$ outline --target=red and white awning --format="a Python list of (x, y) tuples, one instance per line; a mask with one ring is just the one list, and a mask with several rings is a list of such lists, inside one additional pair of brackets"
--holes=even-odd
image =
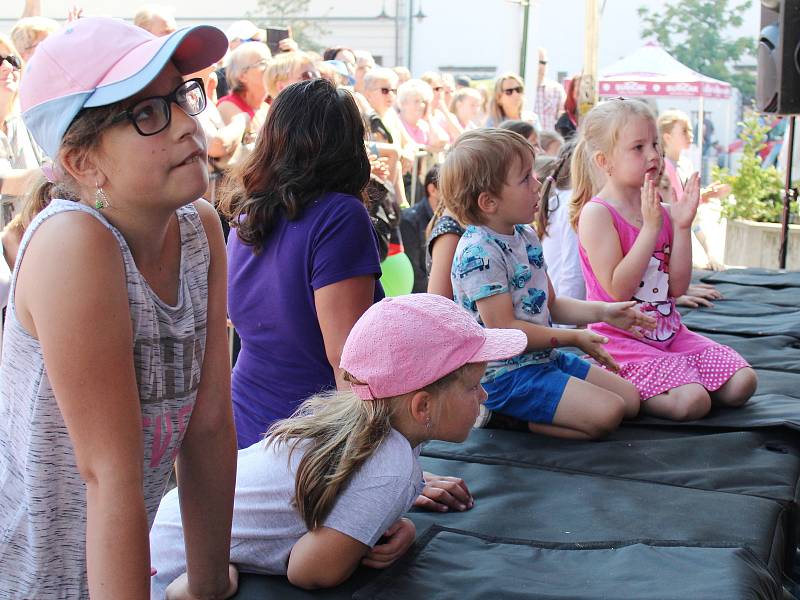
[(599, 83), (599, 97), (624, 96), (698, 97), (723, 99), (731, 97), (731, 86), (727, 83), (698, 73), (678, 61), (657, 44), (650, 42), (633, 53), (601, 71)]

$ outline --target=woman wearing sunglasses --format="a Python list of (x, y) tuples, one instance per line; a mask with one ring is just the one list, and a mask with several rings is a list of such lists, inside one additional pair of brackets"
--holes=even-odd
[(495, 80), (494, 93), (490, 100), (489, 109), (489, 115), (485, 127), (496, 127), (505, 120), (520, 120), (530, 122), (538, 129), (538, 119), (534, 112), (524, 110), (525, 92), (524, 82), (520, 76), (510, 72), (502, 75)]
[[(13, 216), (21, 211), (21, 199), (33, 180), (33, 176), (38, 170), (43, 158), (41, 151), (33, 141), (24, 125), (19, 111), (18, 92), (22, 66), (22, 62), (11, 40), (6, 36), (0, 33), (0, 197), (2, 204), (1, 224), (5, 226)], [(13, 264), (13, 255), (8, 258)]]
[(236, 459), (226, 335), (225, 248), (219, 220), (212, 206), (198, 199), (207, 187), (205, 138), (196, 117), (207, 103), (201, 81), (182, 78), (220, 59), (228, 44), (222, 31), (205, 26), (182, 29), (162, 39), (115, 18), (83, 18), (43, 41), (29, 64), (19, 93), (24, 120), (36, 141), (54, 161), (47, 179), (31, 194), (44, 208), (26, 228), (12, 280), (0, 374), (0, 557), (0, 598), (147, 598), (150, 570), (148, 531), (176, 460), (191, 585), (186, 597), (228, 597), (236, 591), (236, 573), (227, 567)]

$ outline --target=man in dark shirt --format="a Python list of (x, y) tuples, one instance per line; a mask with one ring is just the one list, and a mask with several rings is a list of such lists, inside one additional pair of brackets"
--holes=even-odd
[(402, 211), (400, 227), (404, 248), (412, 264), (414, 271), (414, 283), (412, 293), (427, 292), (428, 278), (426, 266), (426, 229), (439, 202), (438, 183), (439, 165), (435, 164), (427, 173), (424, 180), (425, 194), (415, 205)]

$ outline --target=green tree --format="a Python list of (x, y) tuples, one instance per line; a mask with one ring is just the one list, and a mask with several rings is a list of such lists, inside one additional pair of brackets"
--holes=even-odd
[[(766, 169), (761, 168), (761, 158), (757, 155), (765, 146), (768, 132), (770, 127), (761, 123), (756, 112), (752, 112), (741, 124), (742, 129), (739, 137), (744, 143), (741, 161), (736, 174), (729, 174), (726, 169), (713, 168), (712, 179), (730, 185), (732, 192), (723, 202), (723, 214), (728, 218), (737, 218), (768, 222), (779, 222), (781, 217), (783, 204), (783, 181), (781, 175), (773, 165)], [(797, 203), (791, 207), (792, 214), (796, 214)]]
[(263, 28), (271, 26), (291, 27), (292, 35), (302, 50), (322, 51), (323, 47), (318, 40), (329, 32), (318, 22), (307, 18), (307, 13), (311, 0), (257, 0), (255, 10), (247, 13), (248, 18), (256, 22)]
[(679, 0), (669, 3), (659, 11), (642, 6), (637, 11), (643, 23), (642, 37), (653, 37), (679, 61), (704, 75), (728, 82), (739, 89), (748, 104), (755, 94), (755, 75), (751, 72), (734, 72), (732, 65), (747, 56), (755, 56), (756, 44), (755, 36), (733, 38), (725, 37), (725, 31), (732, 27), (739, 27), (744, 23), (742, 16), (753, 0), (746, 0), (732, 6), (730, 0)]

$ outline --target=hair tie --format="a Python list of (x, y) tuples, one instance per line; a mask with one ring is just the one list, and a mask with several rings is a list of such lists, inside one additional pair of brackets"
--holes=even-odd
[(46, 178), (50, 183), (57, 183), (59, 178), (56, 169), (52, 163), (48, 163), (41, 166), (41, 170)]

